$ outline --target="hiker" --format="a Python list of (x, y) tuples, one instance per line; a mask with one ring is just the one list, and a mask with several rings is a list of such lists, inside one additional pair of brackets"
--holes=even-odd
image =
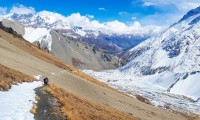
[(48, 85), (49, 80), (48, 77), (46, 77), (42, 80), (44, 81), (44, 85)]

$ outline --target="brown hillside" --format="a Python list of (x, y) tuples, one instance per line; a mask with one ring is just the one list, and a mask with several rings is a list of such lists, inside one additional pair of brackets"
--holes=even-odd
[(0, 91), (9, 89), (13, 84), (15, 84), (25, 82), (31, 82), (35, 79), (33, 77), (26, 75), (20, 72), (13, 69), (7, 67), (0, 64)]
[(51, 85), (47, 87), (46, 86), (46, 90), (58, 100), (61, 104), (61, 111), (68, 119), (73, 120), (123, 120), (121, 119), (128, 120), (138, 120), (132, 116), (131, 115), (122, 113), (115, 109), (108, 106), (102, 104), (98, 104), (92, 101), (88, 100), (85, 99), (81, 97), (68, 92), (56, 87), (57, 86)]

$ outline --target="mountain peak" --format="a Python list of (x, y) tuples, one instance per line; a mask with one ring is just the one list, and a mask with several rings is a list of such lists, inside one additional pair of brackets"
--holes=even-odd
[(40, 11), (42, 12), (34, 13), (26, 13), (24, 14), (12, 13), (4, 16), (3, 18), (13, 21), (14, 21), (24, 24), (25, 26), (40, 27), (50, 29), (67, 29), (71, 28), (68, 26), (70, 26), (68, 22), (66, 21), (65, 20), (64, 16), (60, 15), (61, 14), (45, 11)]
[(195, 15), (200, 14), (200, 6), (196, 8), (191, 10), (188, 12), (187, 13), (187, 14), (183, 16), (183, 18), (178, 21), (180, 22), (190, 17)]

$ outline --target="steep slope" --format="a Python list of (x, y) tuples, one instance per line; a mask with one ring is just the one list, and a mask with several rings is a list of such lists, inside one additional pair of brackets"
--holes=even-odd
[[(199, 33), (200, 24), (199, 20), (200, 14), (200, 7), (195, 9), (188, 12), (182, 19), (160, 34), (142, 43), (136, 47), (130, 50), (132, 53), (129, 59), (133, 59), (130, 63), (123, 67), (118, 70), (122, 72), (127, 72), (136, 76), (144, 76), (151, 75), (158, 76), (153, 79), (149, 80), (150, 82), (163, 87), (174, 93), (178, 93), (190, 96), (196, 99), (200, 96), (200, 90), (197, 84), (199, 83), (198, 79), (199, 75), (200, 66), (200, 57), (199, 59), (200, 52), (199, 47), (200, 49), (200, 31)], [(167, 78), (169, 79), (162, 79)]]
[[(79, 76), (71, 74), (74, 73), (80, 73), (74, 68), (69, 69), (69, 67), (53, 57), (42, 51), (33, 46), (29, 43), (15, 36), (9, 34), (1, 30), (0, 31), (0, 64), (4, 64), (6, 66), (17, 70), (23, 73), (25, 73), (31, 76), (35, 75), (48, 76), (51, 82), (69, 92), (75, 96), (79, 96), (92, 101), (98, 104), (107, 105), (121, 112), (125, 115), (130, 114), (138, 118), (151, 120), (158, 119), (178, 119), (183, 120), (188, 118), (183, 117), (183, 116), (168, 112), (165, 111), (140, 102), (132, 98), (115, 91), (107, 89), (110, 87), (102, 87), (103, 85), (91, 82), (84, 78), (84, 74), (82, 78)], [(71, 73), (69, 71), (71, 70)]]
[(51, 53), (58, 58), (64, 62), (73, 66), (80, 69), (91, 69), (95, 70), (110, 69), (114, 69), (119, 67), (120, 63), (117, 56), (114, 55), (110, 53), (105, 50), (99, 48), (93, 44), (88, 44), (84, 42), (75, 39), (71, 37), (67, 37), (57, 32), (59, 30), (53, 30), (46, 28), (41, 28), (25, 27), (21, 24), (4, 19), (2, 21), (2, 27), (8, 28), (12, 28), (15, 32), (30, 42), (35, 44), (42, 49), (47, 51)]
[(86, 43), (82, 42), (79, 41), (70, 37), (66, 37), (60, 34), (56, 31), (52, 30), (51, 32), (52, 38), (52, 51), (51, 51), (53, 55), (67, 63), (76, 67), (76, 68), (83, 69), (91, 69), (96, 70), (109, 69), (113, 69), (118, 68), (119, 64), (118, 57), (114, 55), (113, 55), (106, 51), (101, 49), (94, 45), (90, 45)]

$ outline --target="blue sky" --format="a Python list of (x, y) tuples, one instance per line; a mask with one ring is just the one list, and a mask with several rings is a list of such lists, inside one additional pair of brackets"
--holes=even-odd
[(174, 22), (181, 18), (187, 11), (196, 7), (200, 5), (200, 0), (190, 0), (188, 3), (188, 0), (98, 0), (59, 0), (5, 0), (0, 0), (0, 11), (3, 11), (2, 8), (6, 9), (7, 13), (13, 6), (23, 5), (27, 7), (33, 7), (36, 11), (40, 11), (45, 10), (59, 13), (65, 16), (68, 16), (73, 13), (79, 13), (84, 16), (86, 15), (90, 15), (94, 17), (93, 19), (97, 20), (101, 22), (105, 22), (117, 20), (119, 21), (127, 24), (136, 21), (140, 22), (143, 25), (157, 25), (159, 26), (170, 25)]

